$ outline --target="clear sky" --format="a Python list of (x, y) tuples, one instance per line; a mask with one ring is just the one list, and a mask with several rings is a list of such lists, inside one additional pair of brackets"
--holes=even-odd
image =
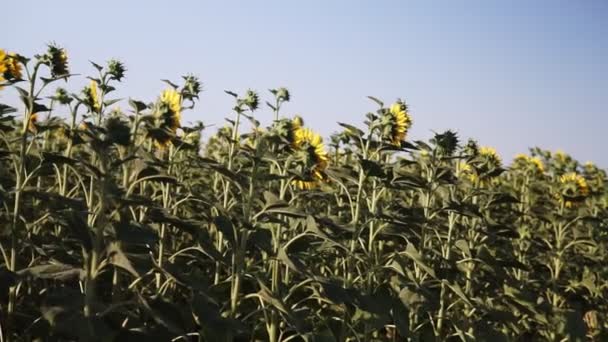
[[(202, 120), (206, 124), (222, 125), (232, 106), (232, 98), (222, 93), (226, 89), (242, 92), (249, 88), (258, 90), (266, 100), (272, 98), (266, 89), (284, 86), (292, 91), (292, 102), (284, 106), (285, 114), (301, 114), (308, 125), (327, 136), (338, 128), (336, 121), (361, 124), (365, 113), (376, 108), (365, 96), (372, 95), (390, 102), (400, 97), (409, 104), (414, 123), (410, 138), (426, 139), (435, 131), (455, 128), (463, 138), (474, 137), (484, 145), (495, 146), (506, 160), (532, 146), (563, 150), (582, 161), (592, 160), (606, 168), (608, 163), (608, 0), (427, 1), (331, 1), (327, 0), (287, 1), (133, 1), (45, 1), (20, 0), (5, 2), (2, 6), (4, 28), (0, 47), (27, 55), (43, 51), (46, 43), (54, 41), (68, 49), (72, 72), (86, 75), (94, 72), (87, 60), (103, 62), (111, 58), (122, 59), (128, 68), (127, 77), (119, 94), (151, 102), (165, 86), (159, 79), (179, 80), (182, 74), (195, 73), (203, 81), (205, 90), (198, 107), (184, 116), (186, 121)], [(263, 124), (270, 124), (272, 114), (264, 108), (255, 115)], [(81, 76), (70, 91), (77, 91), (85, 82)], [(3, 95), (5, 103), (12, 95)]]

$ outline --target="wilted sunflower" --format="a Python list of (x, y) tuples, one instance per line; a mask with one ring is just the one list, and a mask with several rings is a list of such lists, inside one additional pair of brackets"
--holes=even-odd
[(293, 146), (297, 153), (303, 153), (306, 165), (311, 165), (306, 173), (303, 177), (297, 178), (292, 181), (294, 185), (301, 189), (309, 190), (313, 188), (321, 181), (325, 179), (324, 171), (327, 167), (328, 163), (328, 156), (320, 135), (307, 128), (300, 128), (295, 131)]
[(157, 127), (161, 130), (154, 136), (155, 142), (161, 148), (167, 145), (180, 126), (181, 114), (181, 102), (182, 98), (180, 93), (174, 89), (165, 89), (159, 98), (155, 115), (157, 120)]
[(411, 126), (412, 122), (411, 118), (408, 113), (406, 104), (400, 101), (391, 105), (389, 112), (390, 116), (390, 142), (394, 145), (399, 147), (405, 138), (408, 131)]
[(587, 182), (584, 177), (574, 172), (570, 172), (563, 175), (559, 178), (559, 192), (556, 196), (559, 202), (564, 204), (567, 209), (583, 202), (589, 194), (589, 188)]

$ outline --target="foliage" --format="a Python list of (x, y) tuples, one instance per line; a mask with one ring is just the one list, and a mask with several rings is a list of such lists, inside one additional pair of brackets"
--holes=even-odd
[[(242, 95), (227, 91), (235, 99), (234, 118), (204, 142), (200, 137), (205, 125), (182, 126), (182, 113), (196, 107), (202, 87), (197, 77), (187, 74), (179, 85), (166, 80), (169, 87), (152, 102), (128, 99), (129, 110), (123, 112), (112, 95), (128, 70), (116, 59), (104, 65), (92, 64), (96, 72), (83, 91), (70, 92), (62, 88), (49, 95), (49, 86), (72, 79), (66, 50), (52, 44), (45, 53), (32, 58), (1, 52), (0, 57), (0, 86), (17, 90), (23, 103), (17, 108), (0, 104), (0, 252), (0, 340), (175, 341), (455, 341), (606, 340), (608, 308), (606, 282), (608, 203), (605, 171), (589, 163), (582, 165), (563, 152), (553, 153), (536, 148), (506, 166), (495, 151), (471, 141), (463, 144), (452, 130), (437, 134), (429, 142), (406, 140), (412, 120), (404, 101), (388, 105), (372, 97), (379, 110), (367, 114), (363, 128), (343, 123), (327, 144), (298, 117), (283, 118), (280, 106), (292, 98), (287, 88), (270, 89), (268, 107), (272, 115), (258, 114), (262, 97), (251, 89)], [(243, 119), (251, 123), (252, 131), (241, 132)], [(275, 119), (265, 128), (261, 123), (267, 116)]]

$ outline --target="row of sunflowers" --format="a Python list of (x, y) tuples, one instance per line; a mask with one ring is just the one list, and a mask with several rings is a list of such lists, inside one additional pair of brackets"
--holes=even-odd
[[(413, 121), (404, 100), (389, 104), (370, 96), (377, 108), (357, 124), (339, 123), (341, 130), (325, 141), (298, 116), (284, 116), (281, 107), (292, 99), (287, 88), (271, 89), (264, 107), (261, 94), (251, 90), (242, 94), (226, 91), (234, 100), (233, 117), (203, 140), (204, 124), (185, 125), (182, 113), (196, 109), (203, 86), (197, 77), (186, 74), (178, 84), (166, 80), (167, 88), (151, 102), (113, 97), (128, 71), (121, 61), (94, 64), (85, 89), (70, 90), (72, 75), (67, 50), (52, 44), (43, 53), (30, 57), (0, 50), (0, 94), (14, 90), (22, 104), (0, 104), (0, 341), (432, 341), (601, 341), (607, 339), (608, 196), (605, 171), (592, 163), (582, 164), (565, 153), (534, 148), (505, 165), (495, 149), (479, 145), (475, 140), (462, 141), (451, 129), (424, 141), (407, 137)], [(259, 121), (266, 116), (274, 118), (265, 126)]]

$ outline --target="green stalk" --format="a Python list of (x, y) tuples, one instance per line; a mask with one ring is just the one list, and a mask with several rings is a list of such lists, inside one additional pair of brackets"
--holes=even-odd
[[(34, 93), (36, 80), (38, 69), (41, 63), (37, 61), (30, 79), (30, 85), (28, 101), (20, 138), (19, 153), (18, 159), (15, 160), (16, 166), (16, 171), (15, 194), (13, 210), (11, 240), (9, 270), (15, 273), (16, 265), (18, 224), (21, 207), (21, 196), (23, 183), (25, 176), (25, 163), (28, 128), (30, 118), (33, 113), (34, 105)], [(11, 286), (9, 289), (9, 295), (7, 313), (8, 328), (7, 341), (10, 341), (11, 335), (13, 316), (15, 308), (17, 293), (17, 286)]]

